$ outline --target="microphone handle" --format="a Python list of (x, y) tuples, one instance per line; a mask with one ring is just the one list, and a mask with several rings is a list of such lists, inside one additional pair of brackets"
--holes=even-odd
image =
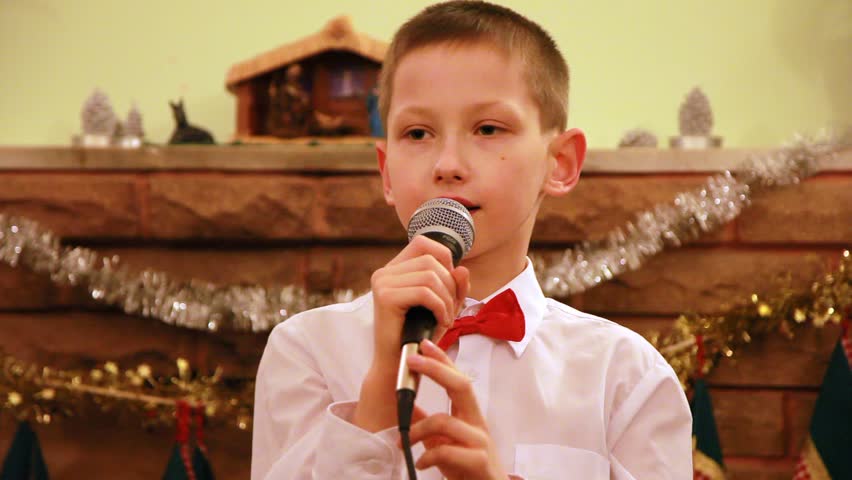
[(409, 370), (406, 360), (408, 356), (415, 354), (419, 352), (419, 345), (422, 340), (431, 338), (437, 325), (437, 321), (433, 313), (425, 307), (420, 306), (416, 306), (409, 309), (406, 314), (402, 332), (402, 349), (397, 381), (397, 390), (406, 389), (416, 393), (419, 381), (419, 376)]
[(411, 343), (419, 343), (424, 339), (431, 337), (437, 324), (437, 321), (433, 313), (427, 308), (420, 306), (416, 306), (411, 308), (407, 311), (402, 332), (402, 344)]

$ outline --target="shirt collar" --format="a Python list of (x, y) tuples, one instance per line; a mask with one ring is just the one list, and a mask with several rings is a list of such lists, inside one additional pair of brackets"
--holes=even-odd
[(520, 357), (534, 336), (537, 329), (543, 320), (546, 307), (546, 299), (540, 287), (533, 266), (533, 262), (527, 257), (527, 265), (524, 270), (505, 285), (497, 290), (480, 302), (470, 298), (465, 299), (465, 310), (474, 306), (483, 305), (499, 294), (508, 289), (512, 289), (516, 296), (520, 307), (523, 312), (525, 321), (525, 335), (520, 341), (508, 341), (515, 353), (516, 357)]

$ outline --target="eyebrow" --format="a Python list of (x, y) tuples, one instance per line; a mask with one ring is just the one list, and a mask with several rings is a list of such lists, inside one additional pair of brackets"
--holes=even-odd
[(513, 115), (519, 117), (521, 116), (521, 112), (519, 112), (517, 108), (510, 103), (496, 99), (495, 101), (479, 102), (466, 107), (465, 112), (468, 113), (491, 109), (496, 109)]
[[(490, 109), (498, 109), (519, 117), (521, 114), (512, 104), (499, 100), (489, 101), (474, 103), (464, 108), (464, 113), (468, 114)], [(404, 107), (395, 114), (397, 117), (405, 115), (424, 116), (430, 117), (434, 115), (434, 110), (425, 106), (417, 105), (413, 105)]]
[(433, 110), (427, 107), (416, 105), (412, 105), (410, 106), (406, 106), (393, 115), (397, 117), (404, 115), (425, 116), (431, 116), (434, 114)]

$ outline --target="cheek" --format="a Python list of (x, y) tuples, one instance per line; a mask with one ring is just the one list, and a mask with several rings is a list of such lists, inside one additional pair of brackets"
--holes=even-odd
[(540, 190), (543, 184), (545, 175), (544, 162), (539, 158), (534, 158), (519, 156), (514, 160), (500, 160), (504, 168), (501, 168), (504, 179), (519, 195), (528, 195), (531, 190)]
[(390, 179), (392, 183), (396, 210), (401, 220), (408, 220), (405, 216), (413, 213), (423, 200), (425, 194), (424, 189), (428, 184), (414, 168), (407, 166), (401, 168), (398, 165), (395, 170), (391, 172)]

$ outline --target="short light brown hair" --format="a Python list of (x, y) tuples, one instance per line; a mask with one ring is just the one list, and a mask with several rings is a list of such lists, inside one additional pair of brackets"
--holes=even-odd
[(548, 33), (536, 23), (508, 8), (481, 1), (459, 0), (429, 6), (401, 26), (394, 36), (384, 61), (379, 81), (381, 117), (386, 129), (393, 92), (393, 78), (400, 62), (410, 52), (429, 45), (450, 44), (457, 45), (469, 43), (485, 42), (494, 45), (508, 55), (518, 58), (522, 63), (529, 91), (539, 108), (541, 129), (545, 131), (555, 128), (562, 132), (567, 126), (567, 119), (569, 80), (569, 69), (556, 44)]

